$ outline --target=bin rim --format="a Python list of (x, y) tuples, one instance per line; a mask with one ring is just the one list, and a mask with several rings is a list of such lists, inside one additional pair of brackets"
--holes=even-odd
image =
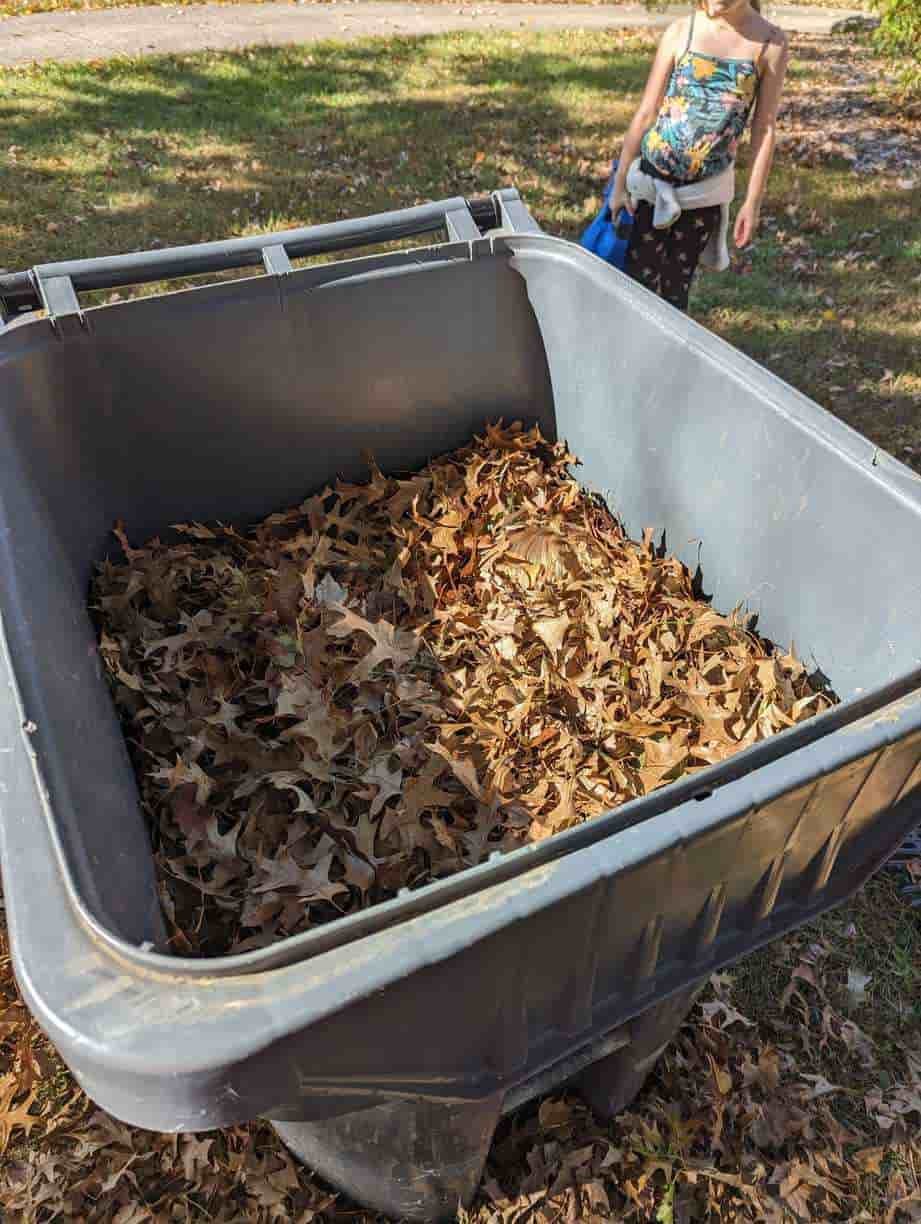
[[(691, 801), (709, 798), (715, 791), (865, 718), (888, 705), (921, 690), (921, 652), (916, 667), (870, 690), (849, 697), (822, 713), (759, 742), (726, 759), (538, 843), (491, 855), (486, 862), (330, 923), (255, 950), (218, 957), (182, 957), (125, 940), (96, 918), (81, 896), (62, 845), (27, 730), (20, 731), (36, 774), (43, 820), (71, 909), (94, 941), (119, 960), (140, 973), (189, 979), (212, 979), (254, 975), (308, 961), (555, 862)], [(693, 320), (680, 316), (652, 293), (573, 242), (543, 234), (505, 234), (462, 243), (433, 244), (422, 249), (433, 253), (444, 249), (445, 258), (504, 256), (515, 262), (535, 255), (579, 263), (593, 279), (599, 278), (665, 329), (686, 328), (682, 341), (692, 349), (698, 336), (724, 351), (726, 372), (733, 378), (760, 385), (775, 409), (830, 446), (921, 516), (921, 476)], [(394, 274), (424, 271), (440, 263), (419, 264), (419, 249), (367, 256), (294, 271), (288, 276), (289, 292), (296, 292), (302, 277), (311, 289), (332, 288), (392, 269)], [(0, 612), (0, 661), (7, 665), (21, 729), (28, 724)], [(28, 344), (26, 333), (36, 326), (48, 328), (47, 319), (27, 319), (0, 333), (0, 349), (8, 334)], [(176, 290), (175, 295), (224, 293), (240, 280)], [(92, 308), (87, 313), (143, 307), (144, 297)], [(257, 276), (240, 278), (243, 282), (267, 279)], [(800, 411), (790, 412), (791, 399)]]
[[(796, 788), (804, 754), (809, 758), (808, 778), (799, 781), (810, 788), (871, 753), (875, 764), (906, 738), (921, 739), (921, 684), (903, 697), (820, 740), (818, 770), (810, 744), (797, 751), (800, 761), (777, 759), (757, 774), (740, 776), (700, 805), (688, 799), (651, 817), (648, 830), (638, 823), (573, 855), (490, 884), (480, 904), (475, 893), (444, 906), (327, 951), (310, 970), (300, 959), (260, 967), (263, 972), (222, 973), (222, 960), (138, 956), (136, 948), (99, 939), (81, 922), (63, 931), (64, 955), (61, 965), (49, 965), (25, 921), (24, 909), (47, 903), (56, 918), (67, 914), (71, 900), (52, 853), (40, 866), (51, 893), (23, 898), (15, 883), (9, 890), (12, 953), (24, 998), (93, 1097), (95, 1084), (84, 1076), (129, 1077), (143, 1100), (142, 1084), (166, 1075), (176, 1084), (186, 1075), (197, 1079), (187, 1092), (167, 1091), (170, 1102), (196, 1100), (206, 1086), (211, 1099), (216, 1086), (228, 1097), (167, 1128), (194, 1131), (245, 1120), (271, 1107), (239, 1107), (229, 1069), (270, 1050), (300, 1029), (328, 1020), (419, 970), (439, 964), (582, 889), (681, 848), (747, 809), (749, 819), (778, 795)], [(320, 1065), (310, 1075), (311, 1092), (449, 1098), (477, 1097), (494, 1088), (495, 1070), (465, 1068), (409, 1079), (402, 1073), (360, 1078), (325, 1077)], [(709, 965), (676, 964), (655, 996), (663, 998), (843, 900), (819, 896), (811, 906), (793, 913), (779, 911), (756, 934), (744, 927), (711, 947)], [(36, 852), (51, 844), (51, 829), (46, 821), (27, 840)], [(902, 784), (902, 793), (921, 784), (921, 763), (916, 762)], [(584, 1032), (562, 1036), (562, 1051), (582, 1045)], [(152, 1125), (117, 1109), (111, 1110), (133, 1124)], [(202, 1023), (212, 1037), (207, 1044), (195, 1039)], [(643, 999), (635, 999), (630, 1016), (644, 1011)], [(0, 825), (0, 849), (6, 851), (4, 829)], [(630, 1018), (626, 1013), (612, 1020), (612, 1027)]]

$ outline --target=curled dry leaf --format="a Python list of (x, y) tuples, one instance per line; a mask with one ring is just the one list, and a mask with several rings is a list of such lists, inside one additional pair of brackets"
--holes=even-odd
[(852, 1155), (851, 1159), (856, 1168), (865, 1173), (880, 1173), (885, 1153), (885, 1148), (880, 1146), (861, 1149)]
[[(499, 423), (467, 447), (435, 460), (408, 480), (389, 479), (372, 464), (365, 484), (338, 483), (246, 531), (218, 524), (179, 526), (172, 537), (134, 548), (118, 524), (122, 558), (101, 564), (91, 595), (100, 630), (100, 650), (134, 758), (177, 950), (205, 956), (258, 947), (477, 864), (493, 853), (552, 835), (717, 761), (826, 708), (831, 698), (812, 689), (803, 664), (753, 634), (740, 613), (722, 614), (698, 598), (686, 566), (655, 547), (651, 531), (634, 544), (601, 500), (585, 493), (570, 473), (575, 458), (531, 429)], [(743, 1019), (724, 1010), (719, 1025)]]

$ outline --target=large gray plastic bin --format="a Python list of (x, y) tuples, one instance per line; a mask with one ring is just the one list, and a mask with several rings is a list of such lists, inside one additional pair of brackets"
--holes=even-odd
[[(0, 705), (0, 858), (17, 974), (27, 1001), (90, 1096), (121, 1119), (158, 1130), (198, 1130), (265, 1116), (304, 1159), (362, 1200), (400, 1215), (449, 1216), (474, 1192), (498, 1115), (542, 1088), (572, 1080), (600, 1110), (616, 1111), (630, 1098), (709, 973), (845, 898), (884, 860), (921, 816), (921, 480), (791, 388), (578, 247), (538, 233), (511, 190), (495, 200), (504, 236), (482, 238), (461, 201), (296, 235), (36, 269), (27, 277), (0, 277), (0, 296), (12, 321), (0, 334), (0, 580), (4, 637)], [(217, 961), (167, 957), (149, 846), (133, 777), (86, 613), (87, 582), (120, 517), (137, 540), (186, 518), (249, 521), (293, 503), (337, 474), (358, 479), (369, 447), (384, 470), (413, 469), (498, 417), (536, 422), (584, 458), (584, 484), (602, 491), (633, 533), (651, 525), (703, 579), (720, 609), (746, 602), (764, 633), (816, 662), (844, 701), (826, 714), (584, 826), (275, 947)], [(269, 274), (81, 312), (74, 291), (209, 267), (244, 266), (261, 257)], [(453, 241), (423, 249), (291, 270), (284, 250), (298, 254), (434, 228), (446, 224)]]

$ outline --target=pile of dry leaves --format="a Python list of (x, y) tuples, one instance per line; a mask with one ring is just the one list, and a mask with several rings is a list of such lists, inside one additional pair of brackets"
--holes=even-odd
[(437, 460), (409, 479), (388, 478), (372, 466), (367, 484), (338, 484), (245, 533), (227, 526), (181, 526), (178, 540), (133, 548), (119, 528), (125, 561), (102, 564), (92, 597), (101, 622), (101, 648), (137, 766), (142, 798), (153, 828), (163, 903), (182, 953), (209, 954), (254, 948), (481, 862), (488, 854), (552, 835), (692, 771), (699, 770), (826, 707), (830, 698), (811, 689), (803, 664), (757, 637), (738, 615), (722, 616), (696, 596), (688, 569), (655, 549), (650, 535), (631, 543), (604, 504), (583, 492), (570, 473), (573, 457), (534, 430), (496, 425), (474, 444)]

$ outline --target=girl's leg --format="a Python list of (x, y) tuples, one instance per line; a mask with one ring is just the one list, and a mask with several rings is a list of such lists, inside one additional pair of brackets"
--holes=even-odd
[(644, 201), (638, 204), (630, 237), (625, 270), (627, 274), (655, 293), (661, 293), (661, 276), (667, 248), (666, 241), (668, 232), (655, 230), (652, 223), (653, 207)]
[(670, 230), (664, 232), (666, 250), (662, 260), (660, 286), (658, 291), (663, 298), (682, 311), (687, 311), (690, 287), (700, 258), (712, 234), (718, 228), (720, 217), (719, 205), (684, 211)]

